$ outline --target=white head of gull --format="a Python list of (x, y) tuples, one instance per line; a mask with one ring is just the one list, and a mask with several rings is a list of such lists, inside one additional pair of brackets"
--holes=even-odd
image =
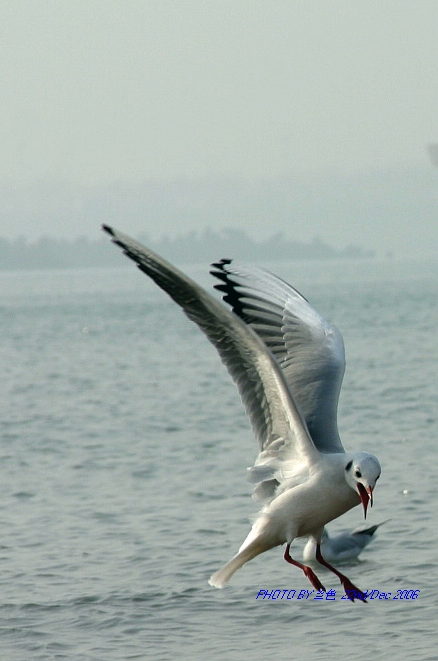
[(252, 558), (274, 547), (286, 544), (285, 560), (301, 569), (317, 590), (326, 590), (310, 567), (292, 558), (289, 548), (296, 537), (310, 537), (316, 542), (316, 560), (336, 575), (350, 599), (365, 601), (365, 594), (322, 556), (321, 537), (326, 524), (362, 502), (365, 517), (368, 505), (372, 505), (373, 492), (381, 471), (378, 459), (367, 452), (345, 453), (337, 430), (337, 404), (345, 366), (343, 341), (340, 332), (330, 324), (292, 287), (272, 274), (228, 260), (222, 260), (213, 266), (212, 274), (221, 281), (217, 286), (231, 310), (171, 264), (138, 242), (104, 224), (104, 229), (127, 256), (180, 306), (188, 317), (198, 325), (215, 347), (237, 386), (260, 447), (260, 452), (248, 475), (255, 485), (254, 496), (263, 506), (239, 551), (228, 563), (212, 575), (208, 583), (221, 589), (236, 571)]

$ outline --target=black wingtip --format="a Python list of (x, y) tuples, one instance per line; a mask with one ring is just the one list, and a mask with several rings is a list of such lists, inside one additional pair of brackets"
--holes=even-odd
[(224, 258), (219, 261), (211, 264), (210, 274), (212, 275), (220, 281), (220, 283), (214, 285), (214, 288), (222, 293), (222, 298), (231, 308), (234, 313), (247, 323), (251, 322), (250, 318), (244, 311), (240, 296), (241, 296), (238, 289), (239, 285), (237, 281), (234, 281), (232, 275), (226, 267), (234, 261), (228, 258)]
[(372, 537), (376, 531), (378, 527), (378, 525), (374, 525), (364, 530), (357, 531), (355, 534), (359, 536), (366, 537)]
[(112, 236), (115, 236), (115, 233), (113, 229), (109, 226), (105, 224), (102, 224), (101, 227), (102, 230), (106, 232)]
[(232, 259), (228, 258), (223, 258), (217, 262), (211, 263), (211, 267), (222, 269), (224, 265), (227, 265), (232, 263)]
[(231, 264), (233, 260), (228, 258), (223, 258), (217, 262), (214, 262), (210, 264), (211, 267), (209, 272), (213, 276), (225, 282), (227, 282), (229, 276), (228, 272), (224, 270), (224, 266)]

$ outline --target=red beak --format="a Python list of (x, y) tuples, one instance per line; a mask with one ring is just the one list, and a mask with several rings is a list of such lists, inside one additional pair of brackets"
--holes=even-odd
[(363, 506), (364, 512), (364, 518), (366, 519), (368, 504), (372, 507), (373, 503), (373, 492), (372, 487), (365, 488), (359, 481), (357, 484), (357, 489)]

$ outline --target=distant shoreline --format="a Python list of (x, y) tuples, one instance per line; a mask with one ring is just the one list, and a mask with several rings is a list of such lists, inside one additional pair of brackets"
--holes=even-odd
[[(327, 244), (317, 237), (307, 243), (294, 241), (281, 234), (276, 234), (263, 241), (255, 241), (246, 232), (231, 228), (216, 231), (210, 230), (199, 232), (192, 231), (185, 234), (170, 238), (166, 236), (157, 241), (152, 241), (147, 237), (138, 237), (140, 241), (171, 261), (181, 263), (193, 263), (218, 260), (223, 257), (233, 257), (243, 260), (255, 262), (265, 261), (339, 259), (367, 259), (375, 257), (374, 252), (354, 245), (339, 249)], [(0, 237), (0, 270), (65, 269), (74, 268), (116, 266), (120, 265), (120, 260), (105, 237), (98, 240), (91, 240), (85, 237), (79, 237), (73, 240), (58, 239), (51, 237), (43, 237), (31, 242), (22, 237), (16, 240), (8, 240)]]

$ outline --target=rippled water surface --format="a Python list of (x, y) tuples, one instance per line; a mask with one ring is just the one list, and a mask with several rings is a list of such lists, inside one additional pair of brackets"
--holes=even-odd
[[(278, 658), (333, 659), (353, 654), (355, 659), (436, 659), (437, 567), (438, 528), (436, 524), (438, 359), (437, 265), (368, 262), (269, 265), (298, 288), (344, 333), (348, 364), (340, 405), (340, 430), (346, 449), (365, 449), (379, 455), (383, 469), (368, 522), (388, 520), (359, 561), (344, 570), (362, 588), (391, 594), (391, 599), (371, 599), (367, 605), (344, 601), (333, 575), (317, 570), (327, 587), (337, 590), (336, 600), (292, 599), (255, 599), (259, 591), (312, 589), (300, 571), (285, 564), (279, 547), (257, 558), (237, 573), (224, 591), (208, 587), (208, 576), (233, 555), (249, 530), (248, 518), (256, 511), (244, 473), (256, 456), (256, 447), (236, 391), (212, 347), (171, 301), (129, 264), (124, 270), (0, 273), (1, 374), (0, 463), (0, 657), (9, 660), (40, 660), (205, 659), (225, 660)], [(362, 523), (359, 507), (332, 524), (331, 531)], [(210, 287), (206, 266), (187, 269), (193, 277)], [(421, 590), (417, 599), (393, 600), (398, 590)]]

